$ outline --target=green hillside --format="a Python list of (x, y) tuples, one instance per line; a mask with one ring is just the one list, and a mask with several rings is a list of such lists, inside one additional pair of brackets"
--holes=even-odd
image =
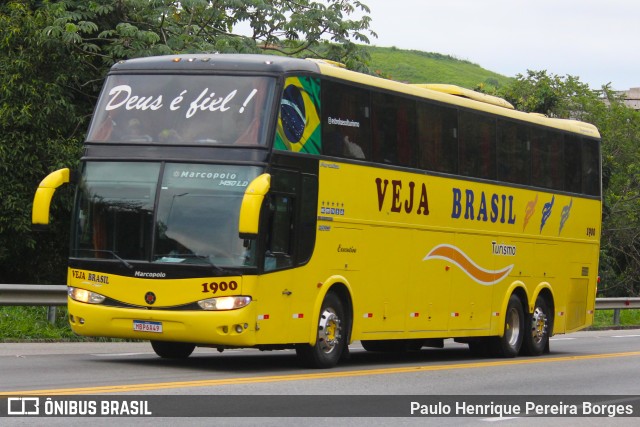
[(371, 56), (370, 69), (380, 75), (398, 81), (413, 83), (438, 83), (453, 84), (471, 89), (477, 88), (481, 84), (487, 86), (500, 87), (509, 83), (511, 78), (484, 69), (478, 65), (465, 60), (457, 59), (447, 55), (413, 50), (404, 50), (393, 47), (367, 47)]

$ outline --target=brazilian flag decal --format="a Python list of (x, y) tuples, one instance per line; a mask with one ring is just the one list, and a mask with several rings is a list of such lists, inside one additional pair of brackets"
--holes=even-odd
[(280, 107), (280, 113), (274, 145), (275, 149), (316, 154), (321, 154), (321, 143), (319, 109), (320, 105), (320, 86), (319, 79), (310, 77), (290, 77), (286, 79)]

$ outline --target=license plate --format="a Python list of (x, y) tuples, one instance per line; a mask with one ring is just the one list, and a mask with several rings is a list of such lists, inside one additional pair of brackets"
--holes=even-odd
[(143, 332), (162, 333), (163, 331), (162, 322), (145, 321), (133, 320), (133, 330), (136, 331)]

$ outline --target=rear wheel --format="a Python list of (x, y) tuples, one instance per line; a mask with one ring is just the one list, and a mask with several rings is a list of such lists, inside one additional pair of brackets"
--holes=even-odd
[(548, 345), (549, 340), (550, 320), (551, 319), (548, 307), (545, 299), (540, 295), (536, 301), (533, 313), (528, 317), (527, 322), (528, 327), (525, 331), (522, 351), (524, 355), (539, 356), (544, 352)]
[(163, 358), (174, 359), (181, 359), (189, 357), (195, 348), (195, 344), (177, 342), (151, 341), (151, 345), (153, 349), (157, 355)]
[(348, 322), (343, 304), (339, 297), (333, 292), (328, 292), (322, 304), (318, 321), (318, 333), (315, 345), (303, 344), (296, 346), (296, 353), (300, 360), (305, 366), (315, 368), (330, 368), (336, 365), (340, 359), (347, 346), (348, 326)]
[(524, 329), (524, 310), (520, 299), (517, 295), (512, 294), (509, 300), (505, 317), (505, 323), (503, 336), (494, 338), (492, 344), (492, 351), (495, 355), (509, 358), (517, 356), (521, 348), (523, 341)]

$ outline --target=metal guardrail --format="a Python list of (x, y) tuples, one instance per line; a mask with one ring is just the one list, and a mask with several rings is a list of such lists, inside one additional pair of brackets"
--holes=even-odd
[(67, 304), (67, 285), (48, 285), (12, 284), (0, 284), (0, 306), (63, 306)]
[(596, 298), (595, 310), (609, 310), (613, 309), (613, 325), (620, 325), (620, 309), (640, 309), (640, 298), (622, 297), (616, 298)]
[(67, 304), (67, 285), (42, 285), (38, 284), (34, 285), (24, 284), (0, 284), (0, 306), (48, 306), (47, 315), (48, 322), (55, 325), (56, 311), (56, 306), (63, 306)]
[(596, 298), (596, 310), (619, 309), (640, 309), (640, 297), (630, 298), (632, 297), (621, 297), (617, 298)]
[[(67, 285), (40, 285), (18, 284), (0, 284), (0, 306), (63, 306), (67, 304)], [(623, 297), (619, 298), (596, 298), (595, 310), (614, 310), (614, 325), (619, 324), (620, 314), (620, 309), (640, 309), (640, 297)]]

